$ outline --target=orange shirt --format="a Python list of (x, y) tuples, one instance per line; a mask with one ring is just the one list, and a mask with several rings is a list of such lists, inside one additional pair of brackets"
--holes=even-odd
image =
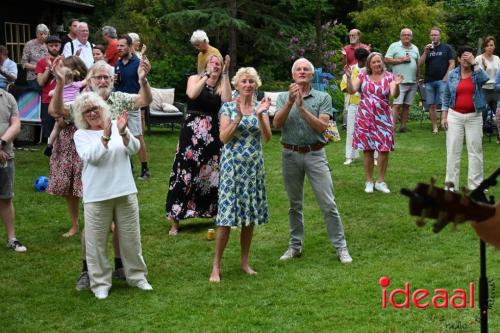
[(107, 60), (108, 64), (112, 65), (111, 66), (115, 67), (116, 64), (119, 57), (118, 56), (118, 49), (117, 51), (118, 40), (116, 39), (112, 39), (108, 44), (105, 53), (105, 57)]

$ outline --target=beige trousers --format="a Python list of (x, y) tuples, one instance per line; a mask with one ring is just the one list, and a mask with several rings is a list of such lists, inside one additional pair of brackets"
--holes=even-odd
[(118, 232), (119, 246), (125, 274), (128, 283), (132, 286), (136, 286), (142, 281), (146, 281), (147, 268), (143, 258), (140, 237), (139, 214), (138, 202), (136, 194), (132, 194), (104, 201), (83, 204), (84, 205), (86, 256), (91, 289), (94, 293), (101, 290), (108, 290), (111, 288), (112, 274), (112, 267), (107, 257), (107, 241), (110, 230), (110, 225), (114, 220), (116, 227), (114, 232)]
[(449, 109), (447, 118), (448, 128), (446, 136), (447, 156), (446, 177), (445, 182), (452, 182), (456, 190), (459, 190), (460, 168), (461, 155), (465, 138), (468, 157), (468, 182), (467, 186), (471, 190), (475, 189), (483, 181), (483, 158), (482, 139), (483, 135), (482, 126), (482, 116), (480, 112), (469, 113), (463, 114)]

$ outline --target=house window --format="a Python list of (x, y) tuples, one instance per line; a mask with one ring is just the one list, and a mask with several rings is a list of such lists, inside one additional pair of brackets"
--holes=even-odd
[(17, 63), (21, 63), (22, 53), (25, 44), (30, 40), (30, 25), (28, 24), (19, 23), (5, 22), (4, 26), (6, 46), (8, 50), (9, 54), (9, 58)]

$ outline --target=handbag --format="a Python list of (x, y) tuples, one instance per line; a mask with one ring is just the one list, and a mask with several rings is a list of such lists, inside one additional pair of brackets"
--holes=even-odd
[(341, 138), (335, 121), (331, 120), (330, 120), (327, 128), (323, 133), (323, 135), (328, 142), (340, 142), (341, 140)]

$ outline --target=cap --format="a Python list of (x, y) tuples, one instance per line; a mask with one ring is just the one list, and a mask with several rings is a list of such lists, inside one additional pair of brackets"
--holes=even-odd
[(46, 43), (48, 44), (49, 43), (61, 43), (61, 39), (56, 35), (52, 35), (48, 36)]

